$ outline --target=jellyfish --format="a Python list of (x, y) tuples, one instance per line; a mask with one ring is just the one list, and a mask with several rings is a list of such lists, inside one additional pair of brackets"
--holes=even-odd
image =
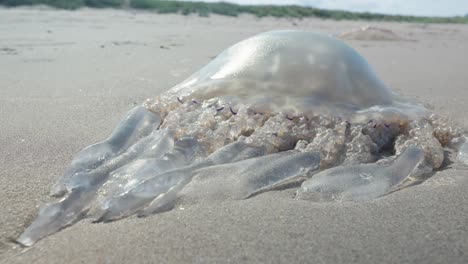
[(464, 132), (452, 126), (449, 121), (432, 113), (416, 100), (396, 93), (381, 81), (366, 60), (353, 49), (338, 39), (306, 31), (283, 30), (263, 33), (244, 40), (228, 48), (207, 65), (184, 81), (155, 98), (150, 99), (129, 111), (107, 139), (85, 148), (76, 155), (65, 172), (53, 186), (50, 195), (61, 199), (41, 207), (37, 217), (16, 241), (27, 246), (86, 217), (93, 218), (95, 222), (108, 222), (135, 215), (142, 217), (170, 210), (176, 206), (203, 202), (249, 199), (265, 192), (297, 187), (296, 199), (302, 199), (312, 202), (352, 202), (376, 199), (394, 191), (409, 182), (423, 178), (444, 164), (446, 150), (458, 151), (461, 162), (467, 162), (468, 148)]

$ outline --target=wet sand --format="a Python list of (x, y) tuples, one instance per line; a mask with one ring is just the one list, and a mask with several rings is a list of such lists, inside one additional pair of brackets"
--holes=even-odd
[(293, 200), (294, 190), (269, 192), (248, 200), (196, 205), (141, 219), (131, 218), (105, 224), (94, 224), (86, 220), (42, 240), (27, 250), (12, 242), (36, 216), (39, 204), (48, 200), (49, 189), (70, 162), (72, 156), (82, 148), (106, 137), (125, 112), (135, 105), (168, 89), (198, 69), (231, 44), (257, 33), (274, 29), (304, 29), (336, 35), (369, 25), (385, 30), (363, 34), (346, 34), (346, 42), (358, 50), (373, 66), (383, 81), (401, 93), (416, 97), (438, 114), (452, 118), (460, 127), (468, 128), (468, 79), (467, 74), (468, 25), (431, 25), (396, 23), (373, 23), (358, 21), (343, 21), (279, 19), (244, 16), (237, 18), (214, 16), (203, 18), (193, 16), (163, 15), (146, 12), (83, 9), (78, 11), (21, 8), (17, 9), (0, 9), (0, 193), (0, 263), (11, 263), (284, 263), (468, 263), (468, 171), (453, 162), (423, 183), (368, 202), (327, 204)]

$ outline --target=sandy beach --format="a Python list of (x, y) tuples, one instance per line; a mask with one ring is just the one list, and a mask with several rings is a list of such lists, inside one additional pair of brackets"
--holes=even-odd
[(87, 219), (42, 240), (27, 249), (13, 242), (33, 220), (40, 204), (52, 200), (48, 196), (49, 190), (79, 150), (106, 137), (125, 113), (134, 106), (170, 88), (204, 65), (227, 47), (254, 34), (275, 29), (303, 29), (334, 35), (368, 26), (389, 30), (393, 33), (364, 38), (351, 34), (345, 40), (368, 60), (383, 81), (398, 92), (418, 99), (439, 115), (451, 118), (457, 126), (468, 130), (468, 80), (467, 73), (468, 25), (403, 23), (261, 18), (245, 15), (235, 18), (212, 15), (208, 18), (125, 10), (87, 10), (67, 11), (44, 8), (0, 9), (0, 187), (0, 263), (345, 263), (468, 263), (468, 169), (453, 162), (422, 183), (368, 202), (316, 203), (294, 200), (294, 189), (268, 192), (246, 200), (195, 205), (144, 218), (133, 217), (105, 224), (94, 224)]

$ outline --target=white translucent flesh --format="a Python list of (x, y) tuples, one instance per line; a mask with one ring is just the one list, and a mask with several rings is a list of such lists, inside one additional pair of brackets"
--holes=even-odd
[(297, 194), (297, 198), (318, 201), (343, 201), (352, 200), (356, 201), (373, 199), (386, 194), (391, 188), (400, 183), (409, 176), (424, 159), (424, 153), (419, 147), (408, 147), (390, 166), (382, 166), (375, 164), (365, 164), (349, 166), (341, 166), (322, 171), (303, 183)]
[[(176, 143), (176, 147), (161, 158), (148, 160), (149, 159), (138, 160), (133, 162), (112, 174), (109, 179), (99, 191), (98, 200), (100, 204), (101, 215), (98, 221), (109, 221), (128, 216), (136, 212), (143, 206), (159, 195), (164, 193), (174, 186), (190, 178), (191, 168), (190, 166), (192, 158), (198, 146), (197, 140), (180, 140)], [(177, 145), (185, 147), (182, 149), (177, 147)]]
[(33, 244), (38, 240), (62, 229), (67, 226), (71, 225), (80, 220), (86, 215), (89, 203), (94, 199), (95, 193), (99, 186), (92, 186), (88, 188), (75, 188), (64, 198), (60, 201), (55, 203), (46, 204), (41, 207), (36, 218), (17, 240), (21, 245), (29, 246)]
[(30, 245), (39, 239), (55, 232), (79, 220), (88, 209), (90, 204), (95, 198), (96, 192), (107, 179), (109, 173), (137, 158), (161, 158), (171, 147), (173, 138), (169, 132), (164, 130), (157, 130), (161, 121), (160, 117), (142, 107), (136, 107), (129, 112), (116, 128), (109, 138), (101, 142), (86, 148), (78, 153), (67, 171), (53, 188), (52, 194), (57, 195), (69, 194), (59, 202), (44, 205), (39, 212), (38, 216), (17, 241), (25, 245)]
[[(130, 110), (123, 119), (117, 126), (112, 134), (104, 141), (89, 146), (77, 153), (70, 165), (66, 170), (64, 174), (54, 186), (51, 191), (51, 195), (56, 196), (61, 196), (75, 187), (79, 187), (82, 179), (87, 177), (82, 174), (87, 174), (96, 168), (101, 167), (102, 164), (125, 151), (140, 139), (148, 135), (157, 129), (161, 122), (161, 118), (157, 115), (148, 111), (145, 107), (139, 106)], [(115, 168), (115, 165), (108, 165)]]
[(265, 155), (266, 149), (262, 147), (256, 147), (250, 146), (244, 142), (239, 141), (226, 145), (226, 146), (213, 153), (204, 160), (190, 167), (190, 176), (179, 182), (166, 191), (166, 192), (159, 195), (147, 206), (139, 214), (139, 216), (145, 216), (149, 215), (170, 209), (175, 203), (180, 191), (186, 188), (186, 184), (192, 181), (193, 175), (198, 175), (200, 171), (203, 171), (203, 168), (213, 168), (227, 164), (240, 164), (236, 167), (244, 165), (243, 161), (250, 163), (255, 162), (257, 157)]
[(228, 199), (243, 199), (277, 186), (299, 177), (305, 177), (319, 168), (319, 163), (320, 159), (318, 154), (307, 152), (286, 151), (232, 163), (208, 167), (194, 171), (194, 177), (190, 183), (182, 190), (181, 195), (186, 203), (190, 203), (202, 200), (209, 201), (216, 201)]
[(266, 32), (237, 43), (226, 50), (210, 63), (185, 81), (171, 89), (169, 93), (175, 94), (181, 98), (187, 97), (199, 99), (207, 99), (217, 97), (224, 97), (237, 102), (250, 102), (262, 107), (303, 112), (314, 110), (331, 110), (335, 109), (357, 110), (377, 105), (389, 105), (392, 101), (392, 94), (378, 78), (367, 62), (353, 49), (337, 39), (305, 31), (294, 31), (290, 30)]
[[(197, 146), (196, 140), (188, 139), (180, 139), (170, 146), (174, 148), (171, 148), (162, 149), (156, 146), (155, 150), (159, 150), (161, 155), (151, 158), (144, 155), (138, 159), (112, 172), (109, 176), (107, 180), (99, 190), (97, 199), (102, 207), (106, 207), (110, 199), (124, 194), (132, 190), (140, 183), (157, 175), (189, 165), (193, 154)], [(172, 137), (167, 139), (172, 142)]]
[[(239, 150), (238, 146), (240, 142), (232, 144), (224, 151), (217, 152), (217, 162), (209, 166), (193, 166), (190, 180), (182, 181), (154, 200), (138, 215), (145, 216), (169, 209), (173, 206), (179, 196), (182, 198), (182, 203), (193, 203), (203, 201), (218, 201), (228, 199), (234, 200), (247, 198), (265, 191), (281, 188), (282, 184), (288, 183), (293, 181), (300, 177), (305, 178), (311, 173), (317, 170), (319, 166), (319, 155), (315, 153), (303, 153), (292, 151), (260, 156), (261, 150), (249, 147), (243, 151), (239, 151), (235, 158), (230, 160), (235, 162), (231, 162), (227, 159), (220, 158), (220, 156), (232, 156), (228, 151), (235, 149)], [(212, 156), (210, 161), (214, 160)]]
[(463, 164), (468, 165), (468, 140), (467, 142), (465, 138), (465, 142), (460, 145), (458, 152), (458, 160), (462, 162)]
[[(157, 211), (161, 208), (174, 201), (176, 197), (176, 193), (181, 189), (192, 179), (193, 171), (205, 167), (229, 163), (262, 155), (266, 152), (261, 148), (252, 147), (243, 142), (239, 141), (228, 145), (214, 152), (205, 159), (186, 166), (180, 166), (176, 169), (155, 173), (150, 177), (145, 176), (146, 180), (137, 182), (129, 191), (116, 191), (110, 192), (111, 196), (103, 198), (103, 213), (99, 220), (104, 221), (110, 221), (131, 215), (137, 212), (154, 199), (156, 199), (147, 210), (140, 215), (146, 215), (150, 212)], [(132, 178), (137, 179), (142, 177), (138, 173), (134, 172)], [(122, 185), (124, 189), (127, 187)]]

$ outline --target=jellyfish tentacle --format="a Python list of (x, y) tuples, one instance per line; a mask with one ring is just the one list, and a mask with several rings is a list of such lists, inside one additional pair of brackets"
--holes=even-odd
[[(203, 160), (184, 167), (157, 174), (142, 181), (137, 184), (130, 190), (120, 195), (110, 197), (104, 202), (103, 213), (99, 220), (102, 221), (110, 221), (131, 215), (137, 212), (147, 204), (161, 195), (161, 200), (165, 193), (175, 197), (175, 193), (179, 191), (191, 179), (193, 170), (218, 164), (230, 162), (263, 154), (265, 150), (252, 147), (243, 142), (235, 142), (216, 151)], [(152, 210), (157, 210), (152, 208), (158, 207), (154, 205), (147, 209), (146, 214)], [(170, 200), (168, 195), (163, 201)], [(188, 146), (185, 147), (180, 150), (187, 150)], [(188, 152), (193, 154), (193, 150)], [(185, 155), (188, 153), (184, 153), (180, 155)], [(193, 143), (188, 143), (189, 146)]]
[(197, 145), (196, 140), (189, 138), (184, 138), (177, 141), (174, 146), (173, 150), (168, 152), (164, 157), (156, 159), (145, 159), (137, 160), (125, 166), (111, 174), (109, 179), (104, 185), (99, 192), (98, 199), (102, 211), (100, 221), (110, 221), (132, 214), (156, 196), (164, 192), (173, 185), (177, 183), (177, 179), (182, 178), (189, 173), (187, 165), (191, 163), (191, 157), (196, 151)]
[(104, 204), (102, 216), (96, 221), (101, 221), (106, 222), (115, 220), (132, 215), (137, 212), (156, 197), (168, 191), (172, 187), (191, 176), (191, 171), (190, 167), (184, 167), (186, 168), (172, 170), (164, 173), (159, 174), (138, 184), (131, 190), (121, 195), (112, 197)]
[(392, 187), (397, 185), (409, 176), (424, 159), (424, 153), (420, 148), (412, 146), (407, 148), (390, 166), (382, 166), (375, 164), (366, 164), (347, 166), (341, 166), (325, 170), (315, 175), (309, 180), (305, 181), (297, 192), (297, 198), (302, 199), (320, 201), (366, 200), (372, 199), (384, 195), (390, 191)]
[(182, 180), (170, 188), (169, 187), (168, 191), (159, 195), (152, 201), (141, 211), (138, 213), (138, 217), (143, 217), (162, 212), (167, 211), (173, 208), (176, 202), (179, 193), (191, 179), (187, 178)]
[(107, 179), (109, 173), (124, 165), (129, 161), (141, 155), (151, 157), (159, 157), (166, 153), (171, 146), (172, 134), (164, 130), (157, 130), (161, 121), (159, 116), (141, 107), (136, 107), (130, 111), (120, 123), (108, 139), (84, 149), (77, 156), (67, 172), (69, 174), (64, 174), (53, 188), (52, 194), (57, 195), (69, 194), (59, 202), (46, 204), (39, 211), (36, 219), (20, 237), (17, 241), (24, 245), (30, 245), (39, 239), (55, 232), (79, 220), (85, 215), (96, 195), (97, 190)]
[(136, 159), (140, 156), (147, 157), (161, 157), (171, 148), (172, 136), (168, 131), (162, 130), (156, 130), (149, 135), (141, 139), (131, 146), (124, 152), (117, 156), (107, 161), (97, 168), (93, 170), (80, 172), (72, 176), (66, 184), (66, 187), (69, 192), (73, 189), (79, 187), (88, 187), (92, 185), (96, 185), (101, 186), (107, 178), (110, 173), (115, 170)]
[(58, 202), (54, 203), (46, 204), (40, 209), (37, 217), (16, 241), (25, 246), (30, 246), (40, 239), (56, 232), (64, 228), (73, 224), (83, 218), (87, 210), (87, 206), (94, 196), (96, 189), (76, 188), (65, 198)]
[(459, 161), (466, 165), (468, 165), (468, 139), (466, 138), (464, 138), (464, 143), (461, 144), (458, 149), (457, 158)]
[(105, 140), (87, 147), (76, 154), (72, 161), (70, 166), (66, 170), (64, 174), (52, 188), (50, 195), (59, 197), (67, 194), (67, 185), (72, 178), (79, 178), (83, 173), (94, 169), (110, 159), (118, 155), (141, 138), (147, 135), (152, 131), (158, 128), (161, 123), (161, 118), (156, 114), (141, 106), (137, 106), (128, 112), (124, 118), (120, 122), (109, 137)]
[(404, 181), (414, 171), (416, 167), (424, 161), (425, 157), (424, 151), (420, 148), (416, 146), (410, 146), (403, 151), (395, 160), (391, 166), (387, 166), (383, 168), (384, 172), (383, 172), (386, 176), (390, 185), (394, 186)]
[(298, 177), (303, 177), (307, 176), (315, 171), (319, 168), (320, 159), (318, 153), (308, 152), (286, 151), (262, 156), (254, 157), (236, 162), (207, 167), (194, 171), (194, 175), (190, 183), (182, 190), (180, 195), (184, 203), (193, 203), (201, 200), (208, 201), (217, 201), (225, 199), (243, 199), (248, 198), (265, 191), (272, 187), (289, 181)]
[[(201, 169), (207, 167), (225, 164), (228, 164), (250, 159), (265, 155), (266, 149), (262, 147), (254, 147), (249, 145), (242, 141), (236, 141), (224, 147), (208, 156), (206, 160), (192, 166), (192, 169)], [(192, 177), (182, 180), (174, 186), (170, 188), (167, 192), (158, 196), (137, 215), (142, 217), (168, 210), (174, 206), (179, 193), (191, 179)]]

